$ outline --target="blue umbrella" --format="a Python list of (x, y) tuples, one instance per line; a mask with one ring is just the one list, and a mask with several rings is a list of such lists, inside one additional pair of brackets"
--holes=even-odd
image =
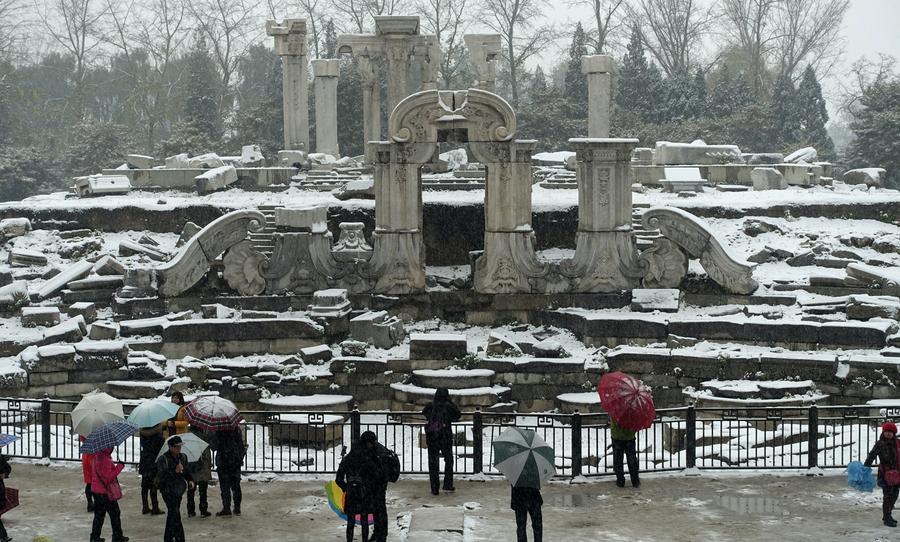
[(129, 415), (127, 420), (140, 428), (153, 427), (157, 425), (161, 422), (169, 419), (175, 416), (180, 408), (180, 405), (173, 403), (169, 400), (163, 399), (155, 399), (141, 402)]
[(847, 470), (848, 476), (848, 485), (860, 492), (872, 492), (876, 484), (876, 479), (871, 468), (866, 466), (858, 461), (853, 461), (848, 464)]
[(5, 434), (0, 434), (0, 447), (4, 447), (19, 439), (16, 435)]
[(121, 444), (135, 433), (139, 428), (131, 422), (125, 421), (115, 421), (104, 424), (90, 433), (82, 445), (82, 453), (93, 454), (102, 450), (114, 448)]

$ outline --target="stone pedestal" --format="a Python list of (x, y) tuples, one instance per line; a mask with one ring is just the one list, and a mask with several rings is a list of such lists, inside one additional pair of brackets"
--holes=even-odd
[(266, 25), (267, 34), (274, 37), (275, 51), (282, 59), (283, 71), (284, 138), (286, 150), (298, 150), (309, 152), (309, 127), (307, 59), (306, 52), (306, 19), (287, 19), (282, 22), (268, 21)]
[(322, 59), (312, 61), (316, 110), (316, 152), (327, 154), (337, 157), (341, 156), (339, 152), (337, 132), (337, 88), (339, 72), (339, 59)]
[(588, 137), (593, 138), (608, 138), (610, 131), (611, 91), (611, 72), (613, 61), (612, 56), (602, 55), (587, 55), (582, 57), (582, 73), (588, 77)]
[(638, 287), (642, 273), (631, 225), (632, 202), (630, 161), (631, 153), (638, 143), (638, 139), (611, 139), (588, 138), (568, 140), (576, 151), (576, 169), (579, 193), (579, 217), (575, 256), (571, 259), (561, 262), (560, 273), (574, 279), (574, 290), (578, 292), (611, 292)]
[(495, 92), (496, 68), (496, 61), (499, 57), (501, 52), (501, 36), (497, 34), (465, 34), (464, 41), (468, 50), (472, 68), (476, 79), (474, 87), (491, 92)]

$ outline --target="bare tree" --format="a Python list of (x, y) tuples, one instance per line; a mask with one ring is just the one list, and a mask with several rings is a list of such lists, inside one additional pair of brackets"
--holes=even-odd
[(186, 3), (197, 28), (207, 39), (212, 48), (213, 57), (216, 62), (221, 80), (222, 95), (218, 109), (224, 118), (232, 103), (232, 91), (239, 62), (254, 39), (261, 31), (262, 26), (257, 19), (254, 9), (257, 3), (252, 0), (191, 0)]
[(332, 0), (332, 8), (344, 16), (336, 18), (338, 22), (337, 24), (341, 31), (352, 33), (364, 33), (366, 29), (366, 25), (369, 13), (368, 8), (368, 0)]
[(631, 18), (638, 22), (644, 44), (668, 76), (672, 76), (689, 70), (696, 64), (702, 44), (702, 40), (708, 31), (713, 18), (712, 12), (701, 4), (700, 0), (637, 0), (630, 13)]
[(617, 30), (623, 27), (621, 15), (627, 10), (628, 5), (626, 0), (577, 0), (579, 4), (586, 5), (591, 8), (595, 22), (595, 28), (589, 34), (589, 38), (594, 54), (607, 54), (610, 39)]
[(43, 26), (54, 42), (74, 59), (75, 71), (73, 78), (75, 89), (75, 96), (72, 112), (77, 122), (83, 120), (86, 100), (85, 77), (93, 55), (102, 42), (97, 36), (100, 22), (105, 15), (106, 5), (97, 0), (51, 0), (45, 4), (36, 0), (36, 7), (41, 16)]
[(816, 72), (820, 77), (829, 72), (840, 55), (841, 49), (840, 30), (850, 4), (849, 0), (782, 0), (778, 11), (777, 22), (777, 45), (778, 71), (795, 79), (799, 78), (805, 65), (812, 65)]
[(266, 11), (266, 15), (268, 19), (273, 20), (281, 20), (283, 17), (283, 13), (285, 6), (285, 0), (266, 0), (265, 3)]
[(465, 46), (462, 39), (468, 25), (468, 21), (465, 16), (467, 0), (421, 0), (416, 8), (422, 18), (425, 33), (435, 35), (442, 48), (442, 56), (439, 68), (444, 88), (451, 88), (463, 62), (463, 50)]
[(371, 16), (388, 15), (395, 15), (401, 13), (406, 7), (406, 0), (367, 0), (367, 7), (368, 11)]
[(507, 63), (509, 72), (512, 106), (518, 106), (519, 94), (520, 72), (527, 60), (541, 51), (555, 40), (555, 34), (552, 26), (539, 24), (545, 4), (544, 0), (483, 0), (481, 15), (484, 24), (496, 33), (500, 34), (504, 52), (504, 59)]
[(8, 58), (12, 55), (17, 38), (17, 34), (20, 27), (19, 14), (22, 8), (21, 0), (0, 0), (0, 59), (4, 59)]
[(867, 90), (873, 86), (883, 84), (897, 77), (896, 67), (897, 63), (895, 58), (889, 55), (879, 54), (876, 59), (861, 58), (852, 64), (849, 71), (849, 77), (842, 79), (841, 88), (841, 100), (840, 111), (851, 118), (857, 117), (861, 109), (860, 100)]
[(768, 63), (778, 38), (774, 24), (774, 16), (782, 0), (720, 0), (722, 18), (729, 24), (725, 25), (727, 37), (746, 59), (749, 70), (748, 77), (755, 95), (759, 95), (765, 81)]
[(321, 58), (320, 49), (322, 41), (320, 34), (321, 27), (324, 26), (319, 24), (321, 16), (319, 8), (319, 4), (320, 0), (296, 0), (296, 4), (306, 17), (308, 36), (309, 41), (312, 46), (312, 51), (315, 55), (314, 58)]

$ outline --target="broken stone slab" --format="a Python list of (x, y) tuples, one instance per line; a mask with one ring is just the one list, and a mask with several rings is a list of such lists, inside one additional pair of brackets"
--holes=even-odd
[(348, 357), (358, 357), (360, 358), (365, 356), (368, 348), (368, 343), (356, 340), (348, 339), (340, 343), (341, 352), (341, 356)]
[(810, 164), (817, 160), (818, 154), (815, 148), (811, 147), (805, 147), (791, 153), (784, 158), (784, 163), (790, 164), (799, 163), (806, 163)]
[(115, 397), (121, 399), (150, 399), (158, 397), (167, 393), (172, 385), (172, 383), (166, 380), (152, 381), (113, 381), (106, 382), (105, 391)]
[(522, 355), (522, 350), (518, 344), (508, 337), (496, 331), (492, 331), (489, 336), (486, 348), (486, 353), (489, 355), (501, 356), (518, 355)]
[(280, 150), (278, 153), (278, 159), (282, 166), (287, 167), (293, 167), (300, 169), (308, 162), (307, 155), (304, 151), (296, 150)]
[(639, 312), (651, 312), (655, 311), (666, 312), (677, 312), (679, 308), (681, 297), (681, 291), (678, 289), (634, 289), (632, 292), (631, 310)]
[(764, 190), (786, 190), (788, 186), (783, 174), (778, 170), (774, 168), (756, 168), (751, 171), (751, 178), (753, 185), (753, 189), (757, 191)]
[(334, 355), (331, 349), (327, 344), (320, 345), (311, 347), (303, 348), (299, 351), (300, 357), (304, 363), (315, 364), (329, 362)]
[(80, 316), (76, 316), (44, 330), (43, 334), (43, 338), (38, 345), (46, 345), (56, 343), (75, 343), (82, 340), (87, 331), (87, 327), (84, 318)]
[(410, 335), (409, 354), (411, 360), (448, 360), (464, 358), (467, 354), (467, 340), (465, 334), (439, 333), (414, 333)]
[(203, 229), (200, 226), (191, 221), (186, 222), (178, 239), (176, 243), (176, 247), (180, 247), (195, 235)]
[(885, 318), (895, 320), (900, 320), (900, 298), (889, 296), (850, 295), (846, 303), (846, 314), (849, 319), (858, 320), (868, 320), (872, 318)]
[(848, 278), (852, 278), (869, 285), (875, 285), (881, 288), (884, 293), (893, 294), (900, 292), (900, 269), (896, 268), (879, 268), (860, 263), (849, 263), (846, 268)]
[(114, 340), (118, 335), (118, 326), (115, 322), (107, 321), (99, 321), (93, 323), (90, 327), (88, 338), (95, 341), (106, 340)]
[(47, 257), (42, 253), (37, 251), (25, 249), (12, 249), (9, 251), (8, 262), (11, 266), (18, 267), (42, 266), (48, 263)]
[(335, 190), (332, 193), (334, 197), (342, 201), (353, 199), (375, 199), (374, 178), (367, 178), (358, 180), (352, 180), (348, 182), (342, 187)]
[(767, 245), (763, 249), (749, 257), (748, 260), (753, 263), (762, 263), (778, 261), (782, 261), (795, 256), (792, 252)]
[(541, 358), (555, 359), (560, 358), (566, 358), (570, 357), (570, 353), (565, 349), (561, 343), (552, 338), (548, 338), (532, 344), (532, 355)]
[(109, 370), (118, 369), (127, 365), (129, 346), (123, 341), (112, 340), (104, 341), (85, 340), (75, 344), (76, 356), (76, 365), (79, 369), (93, 371)]
[(181, 153), (165, 158), (165, 169), (185, 169), (189, 168), (189, 157), (187, 153)]
[(30, 306), (28, 307), (23, 307), (21, 313), (21, 321), (23, 326), (28, 327), (49, 327), (54, 326), (60, 323), (60, 310), (56, 307)]
[(395, 316), (389, 316), (387, 311), (369, 311), (350, 320), (350, 336), (357, 340), (366, 342), (378, 348), (387, 349), (399, 344), (406, 335), (402, 321)]
[(123, 285), (123, 275), (94, 275), (81, 279), (72, 281), (67, 285), (68, 289), (77, 291), (82, 290), (115, 290)]
[(70, 239), (81, 238), (89, 236), (95, 233), (89, 229), (76, 229), (74, 230), (64, 230), (58, 232), (58, 236), (62, 239)]
[(258, 166), (262, 165), (264, 158), (259, 145), (243, 145), (241, 153), (241, 162), (243, 166)]
[(121, 336), (130, 336), (160, 334), (165, 326), (172, 322), (182, 320), (189, 320), (192, 316), (192, 311), (188, 310), (177, 313), (171, 313), (163, 316), (123, 321), (119, 322)]
[(128, 154), (126, 157), (126, 163), (130, 169), (151, 169), (154, 167), (156, 160), (154, 157), (150, 156), (135, 154)]
[(127, 176), (121, 175), (100, 175), (83, 176), (74, 178), (74, 187), (77, 195), (83, 197), (105, 195), (121, 195), (129, 193), (131, 189), (131, 181)]
[(192, 157), (187, 160), (187, 167), (190, 169), (216, 169), (225, 166), (225, 162), (216, 153), (207, 153), (193, 157)]
[(95, 263), (92, 269), (92, 272), (98, 275), (106, 276), (111, 275), (118, 275), (123, 276), (125, 272), (124, 266), (116, 259), (110, 255), (104, 255)]
[(59, 274), (47, 281), (36, 290), (33, 295), (40, 300), (49, 298), (57, 294), (71, 282), (81, 279), (87, 276), (93, 268), (94, 264), (86, 260), (81, 260), (71, 264)]
[(152, 247), (146, 246), (128, 239), (125, 239), (119, 242), (118, 251), (119, 256), (145, 255), (151, 259), (158, 261), (164, 261), (168, 260), (169, 255), (161, 250), (158, 250)]
[(71, 317), (79, 316), (79, 315), (83, 317), (87, 323), (93, 323), (97, 318), (97, 313), (96, 304), (92, 302), (76, 302), (78, 303), (71, 304), (67, 310), (67, 314)]
[(238, 178), (237, 169), (233, 166), (230, 165), (213, 168), (195, 177), (195, 186), (199, 194), (206, 194), (223, 189), (237, 182)]
[(886, 170), (882, 168), (861, 168), (850, 170), (845, 172), (842, 178), (843, 182), (850, 185), (867, 185), (865, 186), (880, 188), (884, 186), (884, 181), (886, 177)]
[(0, 236), (6, 239), (22, 236), (31, 231), (32, 228), (30, 220), (26, 218), (8, 218), (0, 220)]
[(16, 281), (0, 288), (0, 306), (4, 306), (8, 309), (24, 306), (30, 304), (30, 298), (26, 281)]
[(810, 266), (814, 265), (816, 261), (816, 254), (812, 251), (806, 251), (801, 253), (787, 259), (786, 262), (789, 266), (795, 267), (799, 267)]
[(708, 145), (699, 140), (691, 143), (679, 143), (664, 141), (657, 141), (655, 146), (654, 161), (656, 165), (710, 165), (730, 163), (743, 163), (741, 150), (736, 145)]
[(47, 373), (68, 371), (72, 371), (76, 369), (76, 364), (75, 362), (76, 354), (74, 346), (67, 344), (53, 344), (49, 345), (36, 347), (30, 347), (19, 355), (23, 365), (29, 373)]

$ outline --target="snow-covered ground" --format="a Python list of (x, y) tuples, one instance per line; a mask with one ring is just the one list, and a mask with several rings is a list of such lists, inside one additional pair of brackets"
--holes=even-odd
[[(735, 541), (780, 540), (803, 541), (892, 541), (896, 532), (881, 525), (880, 493), (858, 493), (848, 488), (842, 474), (811, 478), (800, 472), (788, 472), (775, 476), (754, 472), (738, 474), (711, 472), (695, 477), (675, 473), (667, 475), (643, 475), (641, 489), (616, 488), (609, 477), (579, 486), (555, 481), (542, 488), (544, 539), (575, 542), (616, 541)], [(515, 539), (515, 520), (509, 505), (509, 485), (500, 478), (485, 482), (456, 478), (456, 493), (430, 497), (427, 483), (421, 475), (412, 479), (405, 477), (388, 489), (389, 542), (429, 540), (436, 542), (507, 542)], [(329, 508), (323, 489), (328, 477), (305, 477), (251, 478), (244, 481), (241, 518), (183, 518), (188, 540), (277, 542), (301, 540), (331, 542), (344, 541), (344, 525)], [(87, 540), (93, 515), (86, 513), (79, 465), (45, 467), (16, 463), (6, 486), (20, 488), (21, 506), (3, 516), (3, 521), (14, 540), (29, 541), (36, 535), (48, 536), (55, 542)], [(120, 503), (124, 533), (134, 542), (156, 542), (164, 531), (162, 516), (140, 515), (139, 476), (130, 468), (120, 476), (125, 496)], [(217, 486), (209, 489), (210, 512), (221, 509)], [(103, 533), (109, 539), (108, 521)]]

